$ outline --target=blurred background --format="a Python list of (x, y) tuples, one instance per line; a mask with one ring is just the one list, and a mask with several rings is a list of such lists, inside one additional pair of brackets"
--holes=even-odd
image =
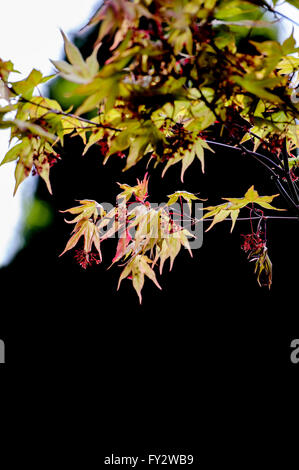
[[(69, 0), (63, 1), (55, 0), (41, 4), (38, 0), (29, 0), (27, 1), (7, 2), (2, 12), (2, 18), (0, 32), (0, 55), (3, 60), (11, 60), (20, 74), (11, 74), (12, 80), (20, 80), (28, 75), (34, 67), (38, 69), (46, 76), (54, 73), (54, 68), (49, 59), (59, 59), (63, 53), (63, 42), (60, 29), (71, 36), (82, 28), (95, 11), (99, 4), (99, 0)], [(29, 224), (24, 219), (32, 206), (37, 183), (36, 178), (30, 178), (26, 180), (13, 199), (12, 195), (14, 186), (14, 170), (11, 165), (1, 167), (0, 178), (0, 209), (2, 216), (0, 236), (0, 266), (8, 264), (18, 249), (24, 245), (24, 238), (23, 234), (24, 224)], [(2, 159), (8, 149), (9, 141), (9, 130), (1, 130), (0, 137), (0, 154)], [(47, 86), (41, 86), (40, 91), (47, 94)], [(40, 223), (45, 224), (49, 219), (45, 217)]]
[[(49, 195), (43, 182), (34, 177), (27, 178), (13, 200), (13, 164), (0, 167), (0, 206), (1, 216), (0, 249), (2, 299), (0, 318), (0, 337), (5, 340), (7, 364), (14, 370), (70, 380), (69, 374), (78, 375), (94, 402), (88, 409), (104, 424), (106, 449), (127, 448), (140, 440), (142, 447), (164, 445), (190, 447), (197, 438), (194, 428), (205, 431), (199, 452), (205, 453), (214, 438), (220, 443), (228, 432), (226, 423), (230, 420), (233, 427), (231, 438), (235, 439), (244, 422), (254, 424), (263, 411), (263, 424), (275, 424), (278, 415), (286, 420), (290, 416), (291, 408), (277, 409), (273, 415), (273, 402), (281, 392), (295, 401), (294, 370), (289, 360), (290, 340), (298, 336), (298, 314), (295, 301), (298, 280), (291, 270), (298, 265), (298, 225), (294, 222), (268, 221), (269, 249), (274, 271), (273, 286), (270, 292), (258, 287), (253, 271), (240, 247), (241, 234), (250, 231), (242, 222), (230, 236), (228, 224), (223, 223), (204, 236), (203, 248), (193, 253), (193, 260), (185, 252), (179, 256), (171, 273), (165, 272), (161, 282), (162, 292), (146, 281), (142, 307), (128, 280), (123, 282), (120, 291), (116, 292), (119, 268), (105, 269), (114, 253), (114, 242), (107, 241), (103, 264), (84, 271), (74, 261), (71, 253), (59, 258), (69, 237), (70, 228), (59, 211), (73, 206), (75, 201), (84, 198), (114, 203), (118, 189), (116, 181), (132, 184), (146, 172), (144, 163), (126, 173), (122, 173), (122, 162), (111, 160), (104, 168), (96, 145), (83, 157), (81, 139), (68, 139), (60, 162), (51, 169), (53, 196)], [(6, 4), (0, 30), (0, 57), (12, 60), (24, 78), (34, 66), (45, 74), (54, 72), (49, 59), (63, 58), (63, 46), (59, 28), (63, 29), (87, 57), (91, 53), (95, 30), (83, 35), (76, 34), (99, 5), (94, 0), (41, 2), (30, 0), (16, 4)], [(275, 194), (276, 190), (256, 162), (241, 159), (237, 153), (207, 155), (205, 177), (199, 170), (187, 171), (184, 184), (180, 184), (179, 169), (172, 167), (161, 182), (160, 168), (150, 176), (150, 190), (154, 201), (161, 201), (174, 190), (187, 189), (217, 204), (222, 196), (241, 195), (253, 184), (260, 194)], [(72, 86), (58, 77), (41, 91), (68, 107), (71, 101), (65, 96)], [(294, 26), (285, 20), (274, 34), (286, 38)], [(8, 134), (1, 131), (0, 149), (3, 157), (8, 145)], [(256, 446), (261, 442), (264, 428), (255, 424)], [(282, 4), (279, 9), (293, 18), (297, 11)], [(298, 28), (293, 32), (298, 39)]]

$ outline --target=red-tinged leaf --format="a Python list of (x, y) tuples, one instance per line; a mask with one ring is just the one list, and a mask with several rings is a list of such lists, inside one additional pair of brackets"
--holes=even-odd
[(148, 195), (148, 184), (149, 180), (148, 173), (146, 173), (143, 180), (141, 182), (138, 178), (137, 181), (137, 185), (136, 185), (132, 187), (126, 184), (123, 184), (117, 183), (123, 191), (118, 195), (118, 198), (125, 198), (127, 202), (134, 194), (136, 200), (139, 202), (144, 202), (146, 199)]
[(38, 157), (40, 158), (34, 160), (34, 164), (38, 174), (45, 182), (47, 187), (50, 194), (52, 194), (52, 190), (49, 177), (50, 171), (50, 165), (48, 159), (47, 161), (47, 157), (42, 154)]
[(114, 263), (124, 256), (126, 254), (126, 250), (128, 245), (132, 239), (132, 238), (128, 230), (125, 230), (125, 236), (121, 236), (118, 242), (116, 253), (112, 261), (112, 263)]

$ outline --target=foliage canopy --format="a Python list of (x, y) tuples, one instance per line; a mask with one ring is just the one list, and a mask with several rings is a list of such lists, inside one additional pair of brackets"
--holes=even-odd
[[(202, 220), (211, 219), (209, 229), (230, 216), (233, 230), (241, 209), (249, 211), (252, 232), (244, 236), (243, 249), (254, 263), (259, 284), (271, 287), (272, 269), (266, 246), (266, 217), (264, 210), (289, 210), (297, 219), (299, 214), (299, 193), (297, 185), (299, 128), (297, 123), (299, 108), (295, 87), (299, 66), (298, 48), (292, 35), (282, 43), (274, 39), (252, 40), (252, 31), (271, 29), (281, 16), (275, 11), (276, 2), (232, 0), (105, 0), (85, 27), (98, 27), (98, 35), (92, 54), (85, 59), (78, 48), (63, 34), (66, 60), (52, 60), (57, 73), (47, 78), (34, 68), (25, 80), (10, 81), (10, 73), (15, 71), (12, 62), (0, 60), (0, 95), (6, 102), (0, 109), (0, 128), (10, 128), (13, 144), (0, 164), (15, 162), (15, 190), (32, 173), (36, 173), (44, 180), (51, 193), (50, 169), (57, 161), (66, 136), (80, 136), (84, 143), (84, 155), (92, 145), (98, 145), (105, 164), (109, 158), (122, 158), (125, 172), (143, 159), (148, 160), (148, 172), (162, 165), (162, 177), (172, 165), (181, 164), (181, 182), (189, 167), (199, 160), (203, 173), (207, 155), (223, 145), (259, 161), (276, 184), (278, 195), (260, 196), (252, 185), (243, 197), (227, 197), (218, 206), (206, 206)], [(101, 246), (103, 241), (118, 234), (117, 248), (112, 263), (124, 265), (119, 281), (129, 277), (140, 299), (145, 275), (160, 288), (154, 269), (158, 262), (162, 273), (164, 262), (169, 259), (171, 267), (181, 248), (189, 248), (190, 232), (180, 224), (180, 218), (189, 217), (193, 224), (200, 222), (185, 211), (175, 218), (171, 208), (173, 204), (186, 202), (188, 210), (199, 197), (187, 191), (173, 191), (168, 202), (156, 208), (151, 204), (148, 189), (148, 173), (132, 187), (122, 183), (116, 206), (108, 212), (96, 201), (80, 200), (78, 205), (66, 211), (73, 215), (74, 229), (63, 253), (72, 249), (83, 240), (83, 248), (74, 256), (83, 267), (102, 261)], [(63, 109), (56, 100), (36, 95), (38, 86), (57, 75), (76, 84), (74, 94), (86, 97), (77, 109)], [(280, 194), (284, 199), (284, 208), (272, 207), (272, 200)], [(252, 217), (258, 219), (257, 229), (253, 230)], [(291, 0), (291, 4), (299, 9), (299, 0)], [(108, 59), (103, 59), (107, 46), (110, 52)]]

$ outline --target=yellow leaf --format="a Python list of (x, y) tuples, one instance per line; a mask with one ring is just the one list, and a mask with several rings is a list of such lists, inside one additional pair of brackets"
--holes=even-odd
[(139, 298), (140, 303), (142, 302), (142, 298), (141, 293), (144, 283), (144, 274), (151, 279), (160, 290), (161, 288), (158, 282), (155, 274), (148, 264), (153, 262), (145, 255), (135, 255), (128, 263), (125, 267), (120, 276), (117, 289), (119, 289), (121, 281), (131, 275), (132, 279), (133, 286)]
[(269, 204), (276, 197), (280, 194), (276, 194), (271, 196), (259, 196), (258, 192), (254, 189), (254, 186), (251, 186), (245, 194), (243, 198), (223, 198), (223, 199), (228, 201), (233, 205), (229, 208), (232, 209), (240, 208), (244, 207), (250, 203), (255, 203), (265, 208), (282, 211), (286, 209), (281, 209), (274, 207)]
[(181, 182), (183, 182), (184, 174), (186, 169), (191, 165), (194, 160), (195, 156), (195, 152), (194, 147), (192, 150), (188, 151), (186, 151), (184, 156), (182, 160), (181, 180)]
[[(206, 232), (210, 230), (215, 224), (220, 222), (227, 218), (231, 213), (231, 211), (229, 210), (223, 209), (221, 208), (218, 213), (216, 213), (212, 222), (208, 228), (207, 227)], [(209, 213), (204, 216), (204, 217), (208, 217), (210, 213)]]
[(86, 219), (93, 218), (94, 222), (96, 222), (96, 221), (99, 216), (101, 217), (106, 214), (102, 206), (102, 205), (93, 200), (80, 200), (80, 206), (73, 207), (64, 211), (59, 211), (63, 213), (68, 212), (72, 214), (79, 214), (73, 220), (69, 221), (66, 222), (71, 223), (75, 223), (81, 220), (82, 219)]
[(61, 256), (67, 251), (73, 248), (78, 242), (82, 235), (84, 237), (84, 252), (89, 253), (92, 249), (92, 245), (94, 244), (101, 258), (100, 242), (98, 229), (94, 223), (89, 220), (83, 219), (78, 221), (73, 231), (73, 235), (68, 242), (64, 250), (60, 255)]

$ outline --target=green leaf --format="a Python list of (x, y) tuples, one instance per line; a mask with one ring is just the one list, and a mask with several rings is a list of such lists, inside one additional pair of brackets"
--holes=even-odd
[(4, 158), (1, 163), (1, 165), (2, 165), (9, 162), (17, 160), (21, 155), (27, 155), (31, 148), (30, 140), (29, 139), (25, 137), (21, 142), (10, 149), (6, 154)]
[(286, 74), (288, 75), (298, 70), (299, 70), (299, 58), (297, 58), (292, 56), (288, 56), (282, 58), (277, 65), (277, 69), (280, 70), (279, 74)]
[(33, 94), (33, 92), (36, 86), (37, 86), (41, 83), (43, 83), (44, 79), (41, 72), (35, 69), (33, 69), (27, 78), (23, 80), (19, 81), (13, 83), (13, 89), (18, 95), (22, 95), (26, 99), (30, 100)]
[(288, 158), (288, 160), (289, 168), (291, 169), (295, 167), (299, 167), (299, 157), (291, 157), (293, 158)]
[(249, 75), (242, 77), (234, 75), (230, 78), (246, 90), (252, 93), (258, 97), (265, 99), (273, 103), (284, 103), (278, 96), (270, 92), (266, 89), (271, 89), (279, 84), (281, 80), (278, 77), (274, 78), (270, 78), (258, 79), (253, 75)]
[(254, 14), (261, 14), (257, 4), (248, 1), (234, 0), (229, 0), (227, 1), (221, 1), (217, 7), (214, 15), (216, 19), (221, 20), (237, 21), (243, 19), (244, 15), (246, 17), (251, 16)]

